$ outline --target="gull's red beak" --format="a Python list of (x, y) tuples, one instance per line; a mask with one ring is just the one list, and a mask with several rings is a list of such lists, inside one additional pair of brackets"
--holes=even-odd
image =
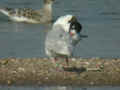
[(74, 36), (76, 34), (74, 32), (70, 32), (70, 36)]

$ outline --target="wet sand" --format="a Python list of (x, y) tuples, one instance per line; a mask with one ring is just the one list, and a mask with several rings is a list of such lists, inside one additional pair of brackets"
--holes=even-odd
[[(4, 59), (1, 59), (0, 62), (0, 84), (3, 85), (36, 85), (40, 86), (47, 85), (63, 85), (82, 86), (93, 86), (112, 85), (120, 85), (120, 59), (101, 59), (97, 58), (85, 59), (71, 59), (70, 62), (70, 66), (63, 69), (65, 70), (62, 71), (58, 70), (57, 71), (55, 66), (51, 61), (51, 60), (44, 58), (28, 58), (24, 59), (16, 58), (8, 58)], [(60, 64), (58, 65), (62, 65), (66, 62), (62, 61), (58, 63)]]

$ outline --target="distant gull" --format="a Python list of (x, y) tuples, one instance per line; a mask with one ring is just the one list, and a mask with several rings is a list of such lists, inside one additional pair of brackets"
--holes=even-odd
[(75, 16), (71, 15), (67, 15), (59, 17), (53, 25), (52, 30), (49, 31), (46, 36), (45, 45), (45, 49), (46, 55), (50, 57), (50, 60), (51, 58), (56, 65), (56, 61), (59, 59), (65, 59), (66, 63), (66, 66), (69, 66), (69, 57), (71, 57), (73, 52), (74, 47), (78, 44), (81, 38), (80, 37), (80, 33), (82, 29), (82, 28), (81, 24), (80, 24)]
[(44, 0), (44, 7), (42, 9), (38, 10), (34, 10), (30, 8), (2, 8), (1, 7), (0, 12), (4, 14), (10, 18), (10, 20), (18, 22), (34, 23), (48, 23), (52, 21), (52, 5), (55, 0)]

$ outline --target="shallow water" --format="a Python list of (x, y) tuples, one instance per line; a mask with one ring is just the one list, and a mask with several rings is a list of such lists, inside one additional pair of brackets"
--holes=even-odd
[[(108, 57), (106, 58), (120, 57), (120, 11), (120, 4), (119, 6), (120, 0), (75, 0), (77, 1), (71, 0), (55, 0), (57, 1), (53, 6), (53, 12), (54, 20), (58, 17), (67, 14), (74, 14), (79, 20), (83, 26), (83, 30), (82, 33), (89, 36), (88, 37), (88, 38), (83, 39), (77, 47), (74, 52), (74, 56), (78, 57), (82, 57), (86, 58), (91, 57)], [(46, 31), (51, 27), (49, 27), (45, 25), (36, 24), (38, 25), (32, 24), (17, 23), (8, 21), (8, 18), (6, 17), (2, 14), (0, 14), (0, 57), (19, 57), (23, 58), (28, 57), (44, 57), (46, 56), (44, 50), (44, 42)], [(6, 6), (16, 8), (21, 7), (25, 7), (29, 8), (38, 9), (42, 7), (42, 0), (0, 0), (0, 7), (4, 7)]]
[(46, 87), (17, 87), (11, 86), (9, 87), (3, 86), (1, 87), (0, 88), (2, 90), (120, 90), (120, 87), (86, 87), (88, 88), (82, 87), (83, 88), (77, 87), (68, 87), (70, 86), (66, 87), (64, 86), (60, 86)]

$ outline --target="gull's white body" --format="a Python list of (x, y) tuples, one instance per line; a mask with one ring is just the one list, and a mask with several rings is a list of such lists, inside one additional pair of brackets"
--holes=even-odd
[(70, 24), (67, 22), (74, 16), (70, 15), (65, 15), (67, 16), (63, 16), (59, 18), (58, 19), (53, 25), (53, 26), (52, 30), (48, 32), (45, 43), (45, 48), (46, 54), (50, 57), (68, 57), (72, 56), (73, 50), (77, 43), (79, 42), (80, 38), (77, 34), (73, 37), (72, 38), (69, 34), (69, 30)]
[(45, 47), (46, 47), (45, 50), (47, 55), (51, 57), (67, 56), (65, 57), (70, 56), (72, 55), (72, 53), (73, 47), (71, 43), (72, 43), (71, 37), (70, 37), (68, 33), (64, 31), (62, 27), (58, 25), (59, 26), (53, 27), (53, 29), (49, 32), (48, 33), (46, 38)]

